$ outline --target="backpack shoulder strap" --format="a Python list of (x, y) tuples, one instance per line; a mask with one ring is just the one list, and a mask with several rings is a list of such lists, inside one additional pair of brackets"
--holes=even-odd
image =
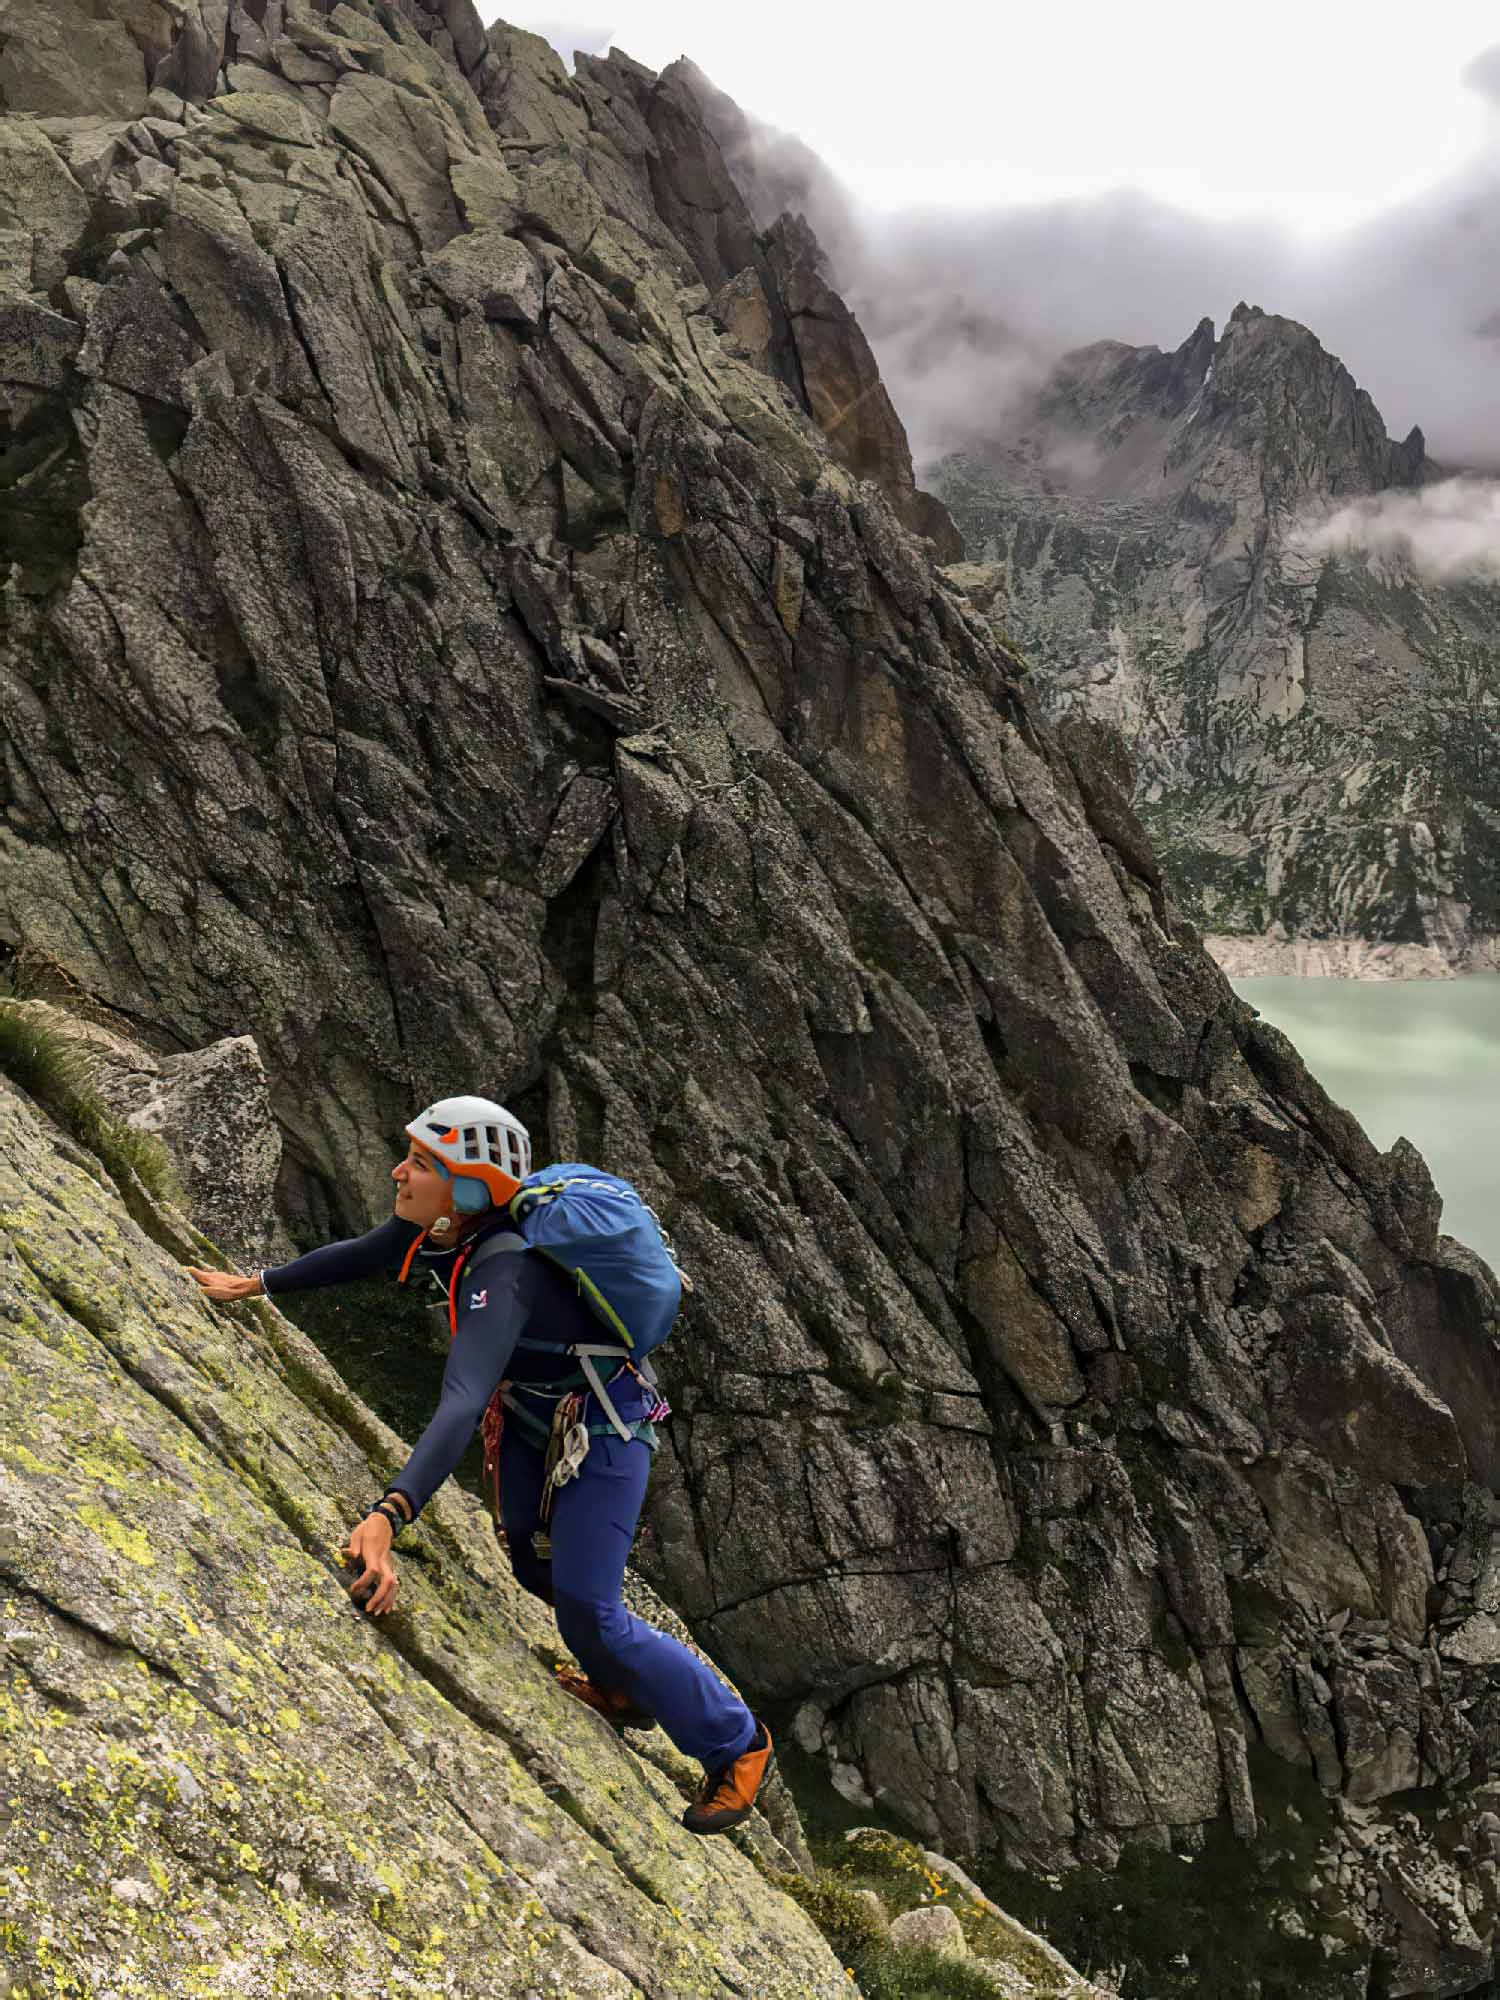
[(524, 1250), (529, 1247), (521, 1236), (513, 1232), (503, 1231), (482, 1239), (471, 1252), (460, 1250), (447, 1283), (448, 1328), (451, 1340), (457, 1336), (457, 1290), (460, 1279), (468, 1276), (471, 1271), (497, 1254), (514, 1250)]
[(466, 1260), (463, 1268), (465, 1277), (470, 1276), (480, 1265), (497, 1255), (528, 1251), (529, 1247), (524, 1237), (518, 1232), (506, 1230), (493, 1233), (483, 1238)]

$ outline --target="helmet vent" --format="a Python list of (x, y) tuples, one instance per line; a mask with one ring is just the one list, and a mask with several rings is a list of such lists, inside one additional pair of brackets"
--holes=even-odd
[(524, 1181), (531, 1171), (531, 1142), (526, 1130), (502, 1105), (477, 1097), (454, 1097), (428, 1107), (406, 1129), (412, 1137), (425, 1142), (451, 1170), (486, 1178), (492, 1170), (514, 1182)]

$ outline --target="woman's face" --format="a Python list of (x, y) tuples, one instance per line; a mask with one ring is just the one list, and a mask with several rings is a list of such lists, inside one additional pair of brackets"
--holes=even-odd
[(425, 1229), (430, 1227), (438, 1217), (451, 1212), (451, 1184), (436, 1170), (431, 1156), (413, 1140), (407, 1154), (392, 1170), (392, 1177), (396, 1184), (395, 1213)]

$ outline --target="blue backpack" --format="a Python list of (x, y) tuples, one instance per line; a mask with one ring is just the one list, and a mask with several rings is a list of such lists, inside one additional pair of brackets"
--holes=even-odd
[[(609, 1399), (595, 1362), (602, 1357), (639, 1364), (668, 1337), (676, 1320), (684, 1290), (692, 1290), (655, 1215), (630, 1183), (580, 1162), (552, 1165), (528, 1175), (510, 1204), (510, 1216), (519, 1235), (500, 1234), (484, 1239), (469, 1262), (469, 1271), (491, 1255), (524, 1246), (544, 1256), (570, 1276), (596, 1317), (614, 1338), (609, 1344), (558, 1343), (522, 1336), (519, 1346), (576, 1355), (584, 1376), (614, 1428), (625, 1438), (631, 1434)], [(648, 1363), (639, 1371), (654, 1388), (654, 1377)]]
[(630, 1183), (577, 1162), (547, 1167), (527, 1176), (509, 1209), (528, 1247), (541, 1253), (570, 1274), (597, 1317), (624, 1345), (637, 1362), (666, 1340), (677, 1318), (685, 1281), (657, 1218)]

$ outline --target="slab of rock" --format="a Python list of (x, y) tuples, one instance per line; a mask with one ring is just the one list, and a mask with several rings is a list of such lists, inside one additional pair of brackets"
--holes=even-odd
[(520, 225), (540, 233), (570, 252), (576, 259), (584, 254), (604, 215), (604, 205), (573, 162), (563, 157), (522, 170), (518, 176), (517, 210)]
[[(646, 1991), (685, 2000), (726, 1979), (769, 2000), (837, 2000), (847, 1977), (809, 1921), (728, 1839), (703, 1844), (680, 1827), (681, 1792), (554, 1685), (557, 1634), (549, 1611), (514, 1584), (479, 1505), (451, 1487), (433, 1498), (420, 1524), (426, 1559), (400, 1562), (399, 1608), (381, 1625), (352, 1608), (334, 1552), (406, 1447), (353, 1398), (308, 1339), (264, 1303), (216, 1312), (43, 1119), (0, 1079), (0, 1318), (0, 1786), (27, 1848), (0, 1847), (7, 1972), (23, 1986), (60, 1977), (96, 1993), (119, 1985), (121, 1924), (131, 1925), (130, 1963), (155, 1992), (244, 1988), (247, 1936), (265, 1963), (296, 1953), (299, 1989), (313, 2000), (388, 1989), (397, 1963), (416, 1990), (526, 1994), (545, 1976), (600, 2000)], [(114, 1827), (131, 1823), (129, 1866), (121, 1866)]]
[[(0, 107), (7, 111), (25, 110), (35, 116), (114, 115), (124, 118), (138, 116), (148, 101), (147, 71), (143, 53), (128, 24), (129, 10), (125, 5), (89, 6), (82, 0), (4, 0), (0, 7)], [(159, 11), (148, 0), (138, 11), (143, 18)]]

